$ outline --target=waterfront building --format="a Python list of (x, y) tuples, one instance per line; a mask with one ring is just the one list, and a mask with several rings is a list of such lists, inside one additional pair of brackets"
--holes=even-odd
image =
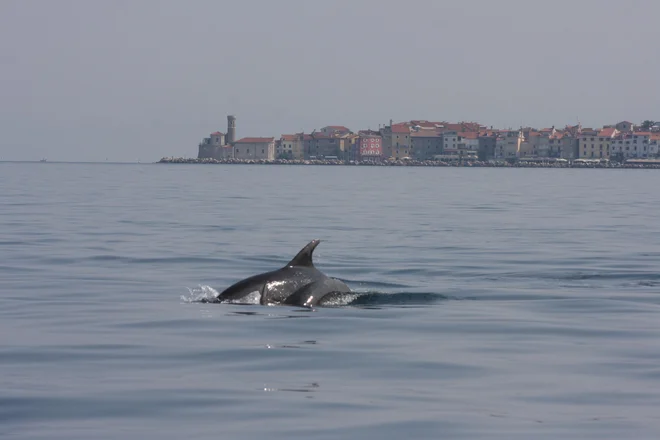
[(558, 157), (564, 159), (568, 160), (572, 160), (578, 158), (579, 141), (578, 137), (573, 135), (570, 133), (564, 132), (558, 140), (559, 144), (559, 153)]
[(522, 130), (499, 130), (496, 141), (495, 156), (496, 159), (510, 159), (519, 157), (520, 153), (520, 147), (524, 139), (523, 136)]
[(226, 117), (228, 122), (227, 131), (227, 135), (218, 131), (211, 133), (209, 137), (203, 139), (198, 148), (198, 159), (204, 159), (210, 158), (213, 159), (225, 159), (233, 157), (233, 152), (232, 145), (234, 140), (236, 125), (236, 116), (230, 115)]
[(559, 157), (563, 159), (571, 160), (579, 157), (579, 138), (583, 130), (581, 123), (576, 124), (578, 125), (572, 126), (567, 125), (564, 129), (562, 133), (561, 139), (558, 139), (559, 145)]
[(545, 128), (539, 130), (529, 129), (524, 129), (524, 135), (525, 139), (521, 147), (521, 157), (557, 158), (560, 157), (560, 145), (565, 133), (553, 127)]
[(611, 159), (618, 161), (622, 161), (629, 158), (636, 158), (632, 154), (630, 147), (630, 142), (631, 134), (621, 133), (612, 141), (611, 146)]
[(523, 130), (523, 140), (521, 143), (520, 148), (519, 157), (538, 157), (538, 149), (541, 137), (541, 133), (528, 128)]
[(582, 159), (609, 159), (612, 141), (619, 132), (615, 127), (607, 127), (596, 132), (595, 130), (583, 131), (579, 139), (578, 157)]
[(650, 132), (634, 132), (632, 133), (625, 133), (618, 136), (612, 140), (611, 154), (612, 158), (619, 161), (627, 159), (649, 158), (657, 155), (657, 144), (652, 143), (658, 139)]
[[(347, 160), (357, 160), (359, 153), (359, 143), (360, 135), (358, 134), (351, 133), (341, 136), (344, 140), (344, 150), (342, 155), (342, 159)], [(377, 131), (374, 135), (380, 136)], [(382, 138), (381, 140), (381, 147), (382, 145)], [(382, 156), (382, 150), (381, 153)]]
[(454, 129), (444, 129), (442, 132), (442, 137), (443, 149), (449, 151), (458, 151), (459, 147), (459, 138), (458, 131)]
[(459, 150), (464, 150), (472, 152), (479, 152), (479, 132), (458, 132), (458, 146)]
[(483, 132), (480, 132), (478, 136), (478, 156), (480, 160), (489, 160), (494, 159), (495, 155), (496, 143), (497, 138), (496, 134), (491, 131), (487, 131)]
[(209, 135), (209, 137), (203, 139), (199, 145), (198, 154), (198, 158), (217, 158), (219, 148), (225, 145), (225, 137), (224, 133), (218, 132), (214, 132)]
[(270, 160), (274, 160), (275, 156), (275, 139), (272, 137), (246, 137), (235, 142), (233, 146), (233, 157), (237, 159)]
[(391, 158), (393, 150), (392, 145), (393, 147), (392, 140), (392, 122), (390, 119), (390, 125), (384, 126), (378, 130), (382, 138), (383, 152), (383, 157), (387, 159)]
[(410, 144), (412, 157), (419, 160), (425, 160), (434, 158), (436, 155), (440, 155), (444, 153), (443, 137), (437, 128), (421, 128), (418, 124), (410, 133)]
[(411, 130), (409, 123), (400, 123), (394, 124), (390, 120), (390, 125), (385, 127), (381, 131), (381, 135), (383, 139), (383, 154), (385, 158), (397, 159), (401, 159), (405, 157), (409, 157), (411, 144), (410, 135)]
[(307, 147), (305, 153), (305, 159), (316, 159), (328, 157), (338, 157), (338, 143), (335, 137), (319, 133), (312, 133), (310, 136), (311, 138), (307, 144)]
[(410, 158), (411, 143), (410, 128), (408, 124), (399, 124), (392, 127), (392, 157), (396, 159)]
[(650, 150), (652, 133), (650, 132), (633, 132), (632, 135), (631, 144), (633, 148), (637, 150), (638, 154), (637, 158), (647, 158), (652, 157), (651, 148)]
[(328, 135), (318, 132), (313, 132), (305, 143), (305, 159), (325, 158), (340, 159), (344, 159), (348, 151), (348, 146), (350, 146), (351, 136), (348, 134), (342, 136), (336, 135)]
[[(538, 132), (539, 136), (532, 142), (535, 142), (535, 149), (537, 157), (549, 157), (547, 158), (555, 157), (559, 157), (558, 148), (551, 148), (551, 141), (558, 132), (553, 125), (553, 127), (540, 129)], [(555, 142), (552, 142), (552, 146), (554, 147)]]
[(536, 140), (536, 157), (559, 157), (551, 151), (550, 144), (550, 137), (557, 131), (553, 129), (552, 131), (540, 131), (537, 139)]
[(212, 157), (218, 160), (226, 159), (230, 159), (234, 157), (234, 150), (232, 145), (222, 145), (217, 147), (215, 151), (215, 155), (216, 156)]
[(211, 145), (211, 141), (210, 137), (206, 137), (200, 142), (198, 146), (198, 159), (212, 158), (216, 157), (215, 156), (215, 148)]
[(279, 146), (276, 145), (276, 158), (285, 159), (292, 159), (299, 160), (304, 159), (304, 133), (298, 133), (296, 134), (282, 134), (279, 141)]
[(649, 147), (649, 157), (653, 157), (656, 158), (660, 157), (660, 133), (655, 132), (651, 134), (651, 135)]
[(578, 138), (578, 158), (588, 158), (588, 153), (591, 149), (595, 148), (595, 144), (598, 136), (598, 131), (594, 129), (590, 128), (583, 128)]
[(352, 145), (351, 151), (355, 151), (356, 155), (352, 155), (351, 159), (360, 160), (381, 160), (383, 157), (383, 138), (376, 132), (369, 130), (358, 132), (358, 135), (356, 136)]
[[(562, 144), (565, 136), (570, 137), (570, 135), (565, 132), (556, 130), (547, 136), (547, 150), (545, 147), (545, 141), (540, 139), (539, 146), (539, 156), (543, 157), (562, 158)], [(546, 133), (543, 133), (542, 139), (544, 139)]]
[(310, 153), (314, 144), (314, 139), (311, 134), (303, 134), (303, 158), (305, 159), (309, 159), (310, 157)]
[(282, 155), (283, 143), (281, 138), (279, 139), (275, 139), (274, 143), (275, 153), (275, 159), (278, 159), (283, 158)]

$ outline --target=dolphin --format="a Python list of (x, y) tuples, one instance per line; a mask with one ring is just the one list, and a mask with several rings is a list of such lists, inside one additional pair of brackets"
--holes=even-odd
[(248, 296), (257, 292), (260, 296), (260, 305), (289, 305), (307, 307), (317, 306), (322, 299), (331, 294), (351, 293), (350, 288), (343, 282), (337, 279), (329, 277), (317, 269), (313, 264), (312, 255), (321, 240), (313, 240), (300, 250), (296, 256), (285, 266), (277, 270), (255, 275), (237, 282), (218, 295), (217, 300), (221, 302), (240, 302)]

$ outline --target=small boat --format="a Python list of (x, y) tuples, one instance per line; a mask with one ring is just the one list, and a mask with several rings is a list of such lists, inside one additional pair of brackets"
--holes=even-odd
[(40, 162), (47, 162), (47, 159), (46, 158), (42, 158), (41, 160), (40, 158)]

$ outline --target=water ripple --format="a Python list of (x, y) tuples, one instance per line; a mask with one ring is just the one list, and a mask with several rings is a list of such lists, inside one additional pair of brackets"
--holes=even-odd
[[(660, 320), (660, 208), (656, 202), (660, 173), (629, 170), (440, 169), (308, 167), (0, 163), (0, 250), (0, 436), (17, 439), (190, 438), (204, 439), (459, 438), (471, 439), (659, 438)], [(318, 268), (345, 281), (355, 293), (331, 298), (323, 307), (305, 308), (213, 303), (224, 287), (253, 274), (280, 267), (313, 237), (324, 240), (314, 255)]]

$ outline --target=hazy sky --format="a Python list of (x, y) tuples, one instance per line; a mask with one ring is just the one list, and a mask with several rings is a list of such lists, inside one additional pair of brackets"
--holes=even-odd
[(499, 127), (566, 125), (580, 119), (585, 127), (626, 120), (660, 119), (660, 1), (654, 0), (331, 0), (0, 0), (0, 160), (66, 160), (155, 161), (164, 156), (196, 156), (199, 141), (214, 130), (226, 131), (226, 114), (237, 115), (237, 136), (270, 136), (340, 124), (352, 129), (375, 128), (391, 119), (469, 120)]

